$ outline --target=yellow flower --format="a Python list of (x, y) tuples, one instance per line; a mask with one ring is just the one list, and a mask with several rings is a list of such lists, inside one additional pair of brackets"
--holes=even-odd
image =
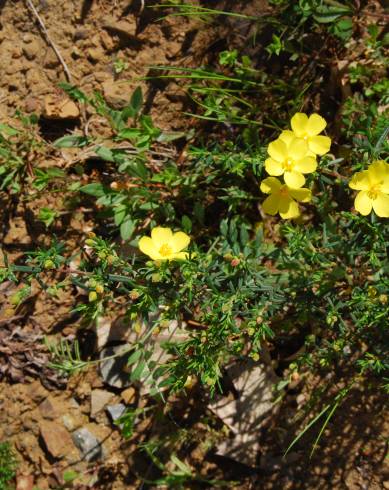
[(302, 187), (305, 182), (304, 174), (310, 173), (316, 170), (317, 164), (315, 156), (309, 155), (309, 151), (307, 143), (303, 140), (295, 137), (292, 132), (284, 132), (278, 139), (270, 143), (267, 150), (270, 156), (265, 162), (265, 169), (269, 175), (274, 176), (284, 175), (285, 182), (289, 187), (298, 188)]
[(299, 208), (296, 201), (303, 202), (309, 202), (311, 199), (311, 191), (306, 188), (291, 188), (286, 185), (281, 183), (276, 177), (268, 177), (262, 181), (260, 187), (261, 191), (269, 195), (262, 204), (263, 209), (267, 214), (274, 215), (279, 213), (282, 218), (287, 219), (297, 218), (300, 214)]
[(309, 150), (314, 154), (319, 155), (323, 155), (329, 151), (331, 144), (331, 140), (328, 136), (319, 135), (325, 128), (327, 124), (324, 118), (317, 114), (313, 114), (308, 117), (305, 113), (296, 113), (291, 119), (291, 123), (292, 131), (287, 130), (282, 132), (282, 135), (288, 134), (292, 134), (296, 137), (300, 138), (307, 142)]
[(180, 231), (175, 233), (174, 234), (170, 228), (156, 227), (151, 230), (151, 237), (145, 236), (140, 239), (138, 245), (140, 250), (147, 255), (153, 260), (159, 261), (168, 260), (179, 260), (186, 259), (189, 253), (181, 251), (189, 245), (190, 237), (185, 233)]
[(367, 170), (355, 173), (349, 183), (350, 188), (359, 191), (355, 199), (354, 205), (356, 210), (361, 214), (367, 216), (374, 208), (374, 212), (380, 217), (389, 217), (389, 164), (382, 160), (372, 163)]

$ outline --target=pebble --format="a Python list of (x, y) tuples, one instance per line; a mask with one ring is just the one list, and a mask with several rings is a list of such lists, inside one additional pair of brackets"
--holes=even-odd
[(103, 88), (104, 96), (108, 104), (115, 109), (121, 109), (127, 106), (131, 97), (132, 92), (130, 86), (128, 82), (115, 81), (107, 81), (103, 83)]
[(110, 416), (113, 422), (120, 418), (126, 410), (126, 406), (124, 404), (120, 403), (119, 404), (111, 405), (106, 407), (106, 409)]
[(34, 39), (29, 42), (23, 46), (23, 52), (26, 57), (28, 60), (32, 60), (37, 56), (41, 49), (41, 45), (37, 39)]
[(104, 459), (104, 453), (103, 448), (99, 440), (87, 429), (83, 427), (74, 432), (72, 436), (75, 444), (80, 451), (82, 458), (83, 459), (89, 462)]
[(130, 404), (134, 402), (135, 401), (136, 393), (135, 389), (132, 387), (130, 387), (121, 392), (121, 397), (126, 404)]
[(98, 413), (112, 400), (113, 396), (113, 394), (105, 390), (97, 389), (91, 391), (91, 410), (90, 414), (92, 418), (93, 417)]
[(74, 447), (72, 439), (69, 433), (64, 426), (55, 422), (49, 421), (41, 421), (39, 425), (40, 433), (45, 444), (47, 450), (51, 456), (58, 459), (63, 457), (74, 451)]

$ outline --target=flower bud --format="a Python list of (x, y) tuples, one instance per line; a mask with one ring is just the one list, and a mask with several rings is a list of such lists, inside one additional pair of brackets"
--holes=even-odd
[(158, 273), (153, 273), (151, 277), (153, 283), (157, 283), (161, 281), (161, 275)]
[(53, 269), (55, 268), (55, 264), (54, 263), (51, 259), (47, 259), (46, 261), (45, 259), (44, 265), (44, 269), (51, 270), (49, 269)]
[(88, 296), (89, 302), (93, 302), (96, 301), (98, 297), (96, 291), (91, 291)]
[(103, 285), (99, 284), (97, 284), (95, 288), (95, 289), (98, 294), (102, 294), (104, 292), (104, 288)]
[(236, 258), (235, 258), (231, 260), (231, 266), (234, 267), (238, 266), (240, 263), (240, 259)]
[(86, 239), (85, 242), (85, 244), (91, 247), (93, 247), (95, 244), (95, 240), (91, 239)]

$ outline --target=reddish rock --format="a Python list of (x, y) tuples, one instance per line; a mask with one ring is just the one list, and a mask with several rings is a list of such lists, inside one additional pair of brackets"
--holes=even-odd
[(65, 429), (63, 425), (50, 421), (43, 421), (39, 423), (40, 433), (42, 437), (46, 447), (51, 456), (58, 459), (64, 457), (70, 453), (75, 452), (75, 447), (69, 432)]

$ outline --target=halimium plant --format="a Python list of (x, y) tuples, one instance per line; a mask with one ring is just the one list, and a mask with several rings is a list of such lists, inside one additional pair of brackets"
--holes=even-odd
[[(286, 379), (305, 372), (328, 373), (336, 379), (322, 385), (320, 394), (335, 401), (324, 404), (316, 395), (318, 417), (334, 413), (355, 382), (373, 384), (379, 389), (389, 390), (387, 379), (388, 258), (389, 174), (385, 141), (389, 126), (387, 118), (372, 107), (366, 119), (356, 122), (351, 102), (345, 109), (342, 122), (343, 142), (323, 134), (327, 123), (321, 115), (300, 113), (306, 88), (297, 76), (286, 81), (253, 66), (251, 59), (232, 51), (220, 53), (218, 73), (210, 69), (170, 69), (159, 67), (161, 77), (189, 79), (188, 92), (202, 111), (198, 119), (220, 124), (223, 138), (212, 132), (204, 136), (160, 131), (149, 115), (142, 113), (143, 96), (140, 87), (135, 90), (127, 107), (113, 111), (99, 94), (88, 96), (74, 86), (62, 85), (65, 92), (107, 121), (110, 134), (69, 134), (54, 142), (52, 152), (69, 148), (77, 155), (72, 173), (57, 169), (30, 168), (31, 142), (20, 158), (20, 133), (0, 126), (1, 187), (11, 187), (7, 177), (10, 167), (19, 186), (11, 186), (12, 193), (30, 184), (35, 191), (56, 192), (61, 184), (69, 209), (88, 203), (95, 226), (74, 249), (54, 236), (51, 246), (26, 252), (25, 261), (12, 264), (5, 253), (0, 279), (15, 282), (19, 289), (10, 297), (8, 312), (12, 316), (38, 285), (49, 296), (57, 296), (61, 289), (72, 288), (75, 310), (83, 319), (80, 328), (97, 329), (102, 316), (120, 316), (137, 335), (126, 352), (132, 382), (150, 384), (150, 396), (165, 399), (169, 394), (185, 390), (198, 380), (211, 395), (220, 390), (224, 367), (232, 361), (246, 359), (270, 362), (266, 354), (288, 339), (297, 339), (301, 349), (295, 359), (277, 372)], [(51, 347), (53, 366), (69, 374), (100, 361), (98, 352), (86, 356), (78, 344), (63, 340)], [(168, 332), (170, 338), (162, 345), (168, 356), (156, 361), (153, 352), (158, 333)], [(318, 2), (302, 2), (312, 7), (298, 10), (306, 23), (323, 12)], [(101, 163), (106, 170), (86, 178), (83, 158)], [(61, 213), (42, 207), (39, 217), (49, 228)], [(124, 416), (124, 433), (129, 435), (138, 412)], [(284, 46), (280, 32), (279, 46), (271, 49), (269, 55), (279, 55)], [(290, 2), (279, 2), (282, 12), (289, 12)], [(178, 153), (171, 142), (177, 139), (184, 150)], [(290, 129), (284, 129), (290, 114)], [(359, 138), (351, 138), (353, 127)], [(275, 121), (266, 115), (277, 113)], [(332, 142), (337, 150), (330, 154)]]

